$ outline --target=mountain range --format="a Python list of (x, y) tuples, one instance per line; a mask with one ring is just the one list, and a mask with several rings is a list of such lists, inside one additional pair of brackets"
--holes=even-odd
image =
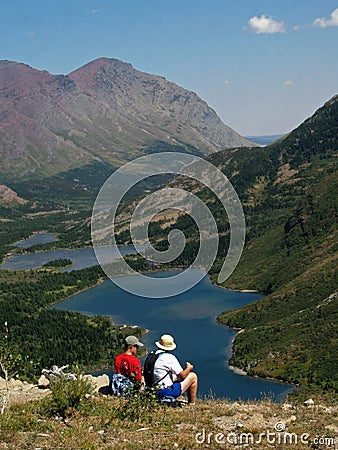
[(8, 61), (0, 61), (0, 153), (1, 157), (0, 182), (5, 182), (12, 178), (29, 179), (50, 176), (97, 162), (117, 167), (129, 160), (146, 153), (171, 149), (191, 152), (203, 156), (219, 150), (236, 146), (253, 145), (222, 122), (214, 111), (194, 93), (178, 86), (162, 77), (144, 73), (134, 69), (132, 65), (115, 59), (101, 58), (91, 62), (67, 75), (53, 75), (45, 71), (40, 71), (20, 63)]

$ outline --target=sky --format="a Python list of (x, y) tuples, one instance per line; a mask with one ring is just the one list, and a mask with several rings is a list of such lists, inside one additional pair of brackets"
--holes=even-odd
[(244, 136), (282, 134), (293, 130), (338, 91), (338, 0), (124, 0), (0, 0), (0, 58), (25, 63), (37, 69), (46, 70), (55, 74), (66, 74), (99, 57), (111, 57), (130, 63), (138, 70), (162, 76), (189, 90), (194, 91), (214, 109), (223, 121)]

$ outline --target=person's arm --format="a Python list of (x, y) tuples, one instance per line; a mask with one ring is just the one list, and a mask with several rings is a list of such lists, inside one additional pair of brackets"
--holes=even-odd
[(187, 362), (186, 363), (186, 368), (178, 374), (178, 381), (181, 381), (185, 379), (193, 369), (193, 365), (191, 363)]
[(142, 367), (141, 363), (139, 359), (135, 357), (134, 363), (133, 366), (133, 371), (135, 374), (135, 380), (138, 381), (142, 381), (143, 376), (142, 375)]

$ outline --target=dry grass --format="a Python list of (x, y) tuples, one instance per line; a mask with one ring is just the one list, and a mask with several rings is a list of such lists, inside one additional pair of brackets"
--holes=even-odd
[[(319, 449), (338, 448), (338, 425), (337, 418), (338, 406), (316, 405), (312, 408), (294, 404), (275, 404), (268, 401), (258, 402), (230, 402), (223, 400), (212, 400), (198, 401), (195, 407), (175, 408), (158, 406), (136, 422), (119, 419), (116, 413), (124, 400), (111, 397), (97, 396), (88, 399), (79, 411), (74, 411), (67, 420), (59, 417), (48, 418), (42, 414), (41, 403), (35, 402), (24, 405), (16, 405), (9, 409), (0, 419), (0, 449), (80, 449), (84, 450), (105, 449), (189, 449), (205, 448), (216, 449), (222, 448), (231, 449), (245, 448), (254, 449), (276, 448), (281, 449), (295, 449), (314, 448)], [(276, 433), (275, 426), (285, 427), (285, 432)], [(302, 436), (307, 440), (308, 444), (301, 443)], [(315, 439), (321, 439), (317, 445)], [(310, 436), (305, 437), (304, 432)]]

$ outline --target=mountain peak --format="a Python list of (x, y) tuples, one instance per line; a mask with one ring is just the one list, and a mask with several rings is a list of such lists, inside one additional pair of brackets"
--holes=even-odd
[(85, 72), (92, 72), (104, 68), (108, 68), (114, 70), (125, 68), (133, 69), (133, 66), (129, 63), (127, 63), (115, 58), (100, 57), (96, 59), (85, 64), (79, 68), (71, 72), (69, 75), (70, 76), (76, 73), (87, 71)]
[(1, 80), (4, 84), (7, 81), (5, 76), (12, 77), (21, 77), (25, 75), (29, 75), (33, 76), (38, 75), (38, 76), (45, 75), (52, 77), (52, 75), (46, 70), (40, 70), (33, 68), (27, 64), (14, 61), (6, 60), (0, 60), (0, 66)]
[(101, 57), (90, 62), (82, 66), (69, 74), (68, 73), (68, 77), (74, 81), (77, 85), (83, 88), (87, 88), (90, 87), (95, 88), (95, 84), (100, 78), (104, 85), (107, 76), (111, 77), (117, 74), (126, 74), (126, 72), (131, 72), (135, 70), (131, 64), (112, 58)]
[[(254, 146), (250, 142), (222, 123), (215, 111), (211, 108), (193, 92), (187, 90), (167, 80), (163, 77), (142, 72), (135, 69), (131, 64), (112, 58), (99, 58), (83, 66), (68, 75), (80, 88), (99, 98), (105, 103), (114, 104), (114, 108), (118, 111), (119, 116), (128, 116), (144, 133), (148, 134), (147, 139), (154, 134), (154, 124), (157, 129), (156, 133), (160, 140), (169, 140), (176, 144), (183, 141), (187, 142), (205, 153), (209, 153), (216, 150), (238, 146)], [(158, 130), (162, 130), (159, 135)]]
[(102, 57), (88, 63), (67, 75), (53, 75), (45, 71), (40, 71), (24, 64), (6, 61), (0, 62), (0, 73), (2, 84), (0, 91), (0, 151), (3, 173), (16, 173), (22, 175), (33, 173), (53, 174), (82, 166), (98, 159), (108, 162), (115, 167), (148, 151), (154, 151), (162, 144), (167, 148), (184, 149), (203, 155), (222, 149), (241, 146), (250, 146), (249, 142), (223, 123), (211, 108), (195, 94), (163, 78), (136, 70), (131, 64), (112, 58)]

